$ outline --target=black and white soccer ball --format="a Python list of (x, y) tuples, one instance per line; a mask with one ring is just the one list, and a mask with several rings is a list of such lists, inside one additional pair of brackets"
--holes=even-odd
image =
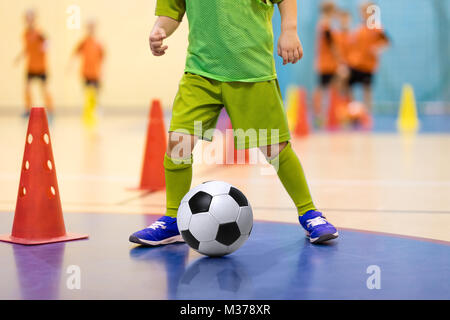
[(247, 199), (241, 191), (226, 182), (218, 181), (210, 181), (202, 184), (189, 191), (182, 200), (178, 210), (177, 221), (179, 230), (183, 238), (190, 247), (202, 254), (209, 256), (222, 256), (230, 254), (240, 248), (250, 236), (253, 225), (253, 216), (252, 209)]

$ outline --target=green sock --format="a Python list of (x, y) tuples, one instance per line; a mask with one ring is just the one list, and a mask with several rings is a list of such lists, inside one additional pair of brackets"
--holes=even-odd
[(280, 152), (280, 153), (277, 157), (269, 161), (276, 169), (278, 165), (278, 175), (284, 187), (294, 202), (300, 216), (311, 210), (317, 210), (313, 203), (309, 188), (300, 162), (297, 156), (293, 150), (290, 143)]
[(189, 192), (192, 180), (192, 157), (184, 160), (172, 159), (166, 154), (164, 160), (166, 187), (166, 216), (176, 218), (179, 206), (183, 197)]

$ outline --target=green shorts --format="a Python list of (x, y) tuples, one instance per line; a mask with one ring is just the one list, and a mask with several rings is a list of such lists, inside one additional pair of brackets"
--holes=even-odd
[(235, 82), (222, 82), (186, 72), (180, 83), (178, 92), (174, 103), (170, 131), (190, 134), (211, 142), (221, 110), (225, 108), (231, 120), (237, 149), (246, 149), (276, 144), (290, 140), (290, 134), (278, 81), (274, 80), (253, 83)]

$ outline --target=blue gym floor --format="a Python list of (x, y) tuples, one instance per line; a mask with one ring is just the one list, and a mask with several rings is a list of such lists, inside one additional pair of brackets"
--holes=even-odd
[[(2, 268), (2, 276), (0, 280), (0, 299), (274, 299), (450, 299), (450, 243), (347, 230), (342, 230), (338, 240), (325, 245), (311, 245), (298, 225), (292, 224), (265, 222), (256, 222), (250, 239), (241, 249), (228, 257), (215, 259), (202, 257), (183, 244), (152, 248), (137, 247), (128, 242), (129, 234), (155, 220), (157, 216), (145, 215), (98, 214), (65, 214), (67, 229), (74, 232), (86, 232), (90, 234), (89, 240), (30, 247), (0, 243), (0, 264)], [(67, 271), (71, 265), (79, 266), (81, 271), (81, 290), (68, 290), (66, 283), (70, 275)], [(369, 290), (366, 283), (371, 274), (367, 274), (367, 267), (377, 265), (381, 272), (381, 289)], [(0, 213), (1, 234), (8, 232), (13, 220), (13, 213)]]

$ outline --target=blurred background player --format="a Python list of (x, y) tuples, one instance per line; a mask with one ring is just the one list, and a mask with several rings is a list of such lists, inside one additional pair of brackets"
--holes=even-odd
[[(300, 224), (306, 231), (311, 243), (321, 243), (338, 237), (338, 230), (315, 208), (302, 166), (290, 142), (291, 138), (282, 100), (273, 54), (272, 16), (274, 11), (273, 7), (253, 5), (253, 1), (244, 1), (238, 6), (234, 0), (211, 0), (210, 6), (200, 1), (170, 0), (158, 0), (156, 13), (158, 17), (150, 37), (150, 47), (154, 56), (164, 56), (168, 47), (165, 42), (178, 28), (185, 14), (189, 22), (189, 45), (185, 71), (173, 107), (168, 146), (164, 159), (166, 190), (166, 214), (150, 226), (131, 235), (129, 240), (137, 244), (155, 246), (184, 241), (177, 227), (178, 209), (183, 198), (189, 192), (193, 176), (193, 161), (192, 151), (200, 138), (211, 142), (211, 129), (215, 129), (221, 110), (225, 108), (231, 120), (238, 149), (259, 148), (269, 163), (273, 165), (282, 184), (296, 206)], [(303, 49), (297, 32), (297, 0), (273, 0), (278, 6), (281, 19), (280, 23), (282, 31), (278, 41), (278, 55), (283, 58), (283, 65), (296, 63), (303, 57)], [(257, 131), (271, 132), (270, 138), (266, 136), (247, 139), (244, 132)], [(219, 22), (224, 28), (216, 28), (218, 18), (224, 18)], [(200, 122), (200, 130), (195, 129)]]
[(322, 108), (323, 96), (334, 83), (335, 77), (338, 67), (338, 55), (332, 24), (336, 11), (336, 5), (331, 1), (324, 1), (321, 5), (321, 13), (317, 29), (316, 68), (319, 78), (319, 84), (314, 93), (314, 107), (316, 124), (320, 127), (323, 122)]
[[(372, 90), (373, 74), (377, 71), (380, 53), (382, 49), (389, 45), (389, 40), (382, 28), (378, 26), (373, 26), (368, 23), (373, 13), (369, 8), (374, 4), (371, 2), (366, 2), (361, 7), (361, 11), (362, 23), (352, 35), (348, 60), (350, 71), (350, 75), (349, 84), (352, 89), (355, 85), (360, 84), (363, 86), (363, 101), (369, 113), (372, 113)], [(351, 100), (353, 100), (352, 94), (350, 93)]]
[(26, 11), (25, 16), (26, 29), (23, 38), (24, 47), (15, 60), (15, 64), (19, 64), (22, 59), (26, 58), (26, 70), (25, 93), (25, 105), (26, 109), (24, 113), (25, 118), (29, 115), (32, 105), (33, 107), (32, 90), (31, 85), (34, 80), (38, 80), (45, 105), (49, 114), (49, 118), (51, 119), (53, 112), (52, 98), (47, 87), (47, 64), (46, 60), (47, 42), (45, 36), (36, 28), (36, 12), (33, 8)]
[(81, 60), (81, 74), (84, 82), (85, 90), (85, 97), (83, 111), (83, 121), (87, 124), (91, 125), (96, 123), (97, 119), (97, 114), (96, 114), (98, 99), (98, 94), (101, 83), (101, 73), (104, 56), (104, 49), (96, 37), (97, 24), (95, 20), (89, 20), (86, 27), (87, 33), (84, 39), (78, 44), (73, 53), (72, 60), (73, 60), (78, 56)]

